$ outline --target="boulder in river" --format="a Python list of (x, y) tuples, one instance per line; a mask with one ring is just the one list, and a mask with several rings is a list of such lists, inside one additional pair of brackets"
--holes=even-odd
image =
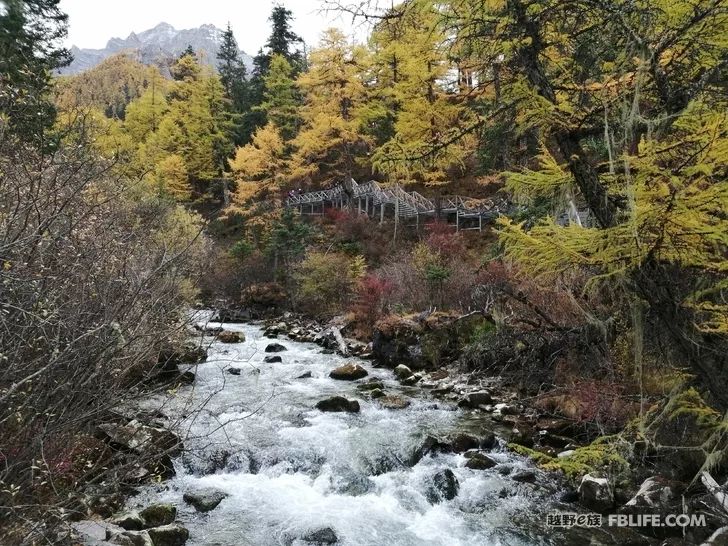
[(408, 367), (402, 364), (400, 364), (394, 368), (394, 374), (397, 379), (402, 380), (412, 376), (412, 370)]
[(363, 391), (371, 391), (377, 389), (384, 390), (385, 387), (382, 381), (376, 378), (372, 378), (372, 379), (357, 385), (357, 389)]
[(242, 332), (230, 331), (225, 330), (217, 334), (217, 340), (223, 343), (230, 343), (228, 344), (237, 343), (241, 343), (245, 341), (245, 337)]
[(339, 380), (355, 380), (360, 379), (368, 375), (368, 371), (358, 364), (348, 364), (336, 368), (330, 372), (329, 377)]
[(176, 507), (174, 505), (165, 503), (159, 503), (150, 505), (142, 510), (139, 514), (144, 521), (145, 528), (162, 526), (173, 523), (176, 517), (177, 511)]
[(340, 396), (334, 396), (320, 401), (316, 404), (316, 408), (324, 412), (351, 412), (355, 413), (360, 411), (360, 406), (358, 401), (354, 400), (349, 400)]
[(227, 371), (229, 374), (239, 376), (241, 373), (241, 369), (236, 367), (231, 367), (227, 369)]
[(586, 474), (582, 479), (579, 488), (579, 498), (582, 505), (590, 509), (600, 512), (608, 510), (614, 506), (614, 498), (613, 491), (608, 479)]
[(497, 465), (496, 461), (486, 455), (479, 452), (475, 452), (469, 457), (467, 463), (466, 461), (465, 467), (472, 469), (479, 470), (484, 470), (489, 469)]
[(287, 350), (286, 347), (278, 343), (271, 343), (266, 346), (266, 347), (264, 351), (267, 353), (275, 353), (285, 351)]
[(264, 362), (267, 363), (282, 363), (282, 357), (278, 355), (270, 355), (265, 357), (264, 358)]
[(490, 392), (486, 391), (479, 391), (466, 394), (458, 403), (458, 407), (471, 408), (476, 408), (482, 405), (492, 404), (493, 400)]
[(302, 374), (296, 377), (296, 379), (303, 379), (312, 378), (312, 373), (311, 371), (307, 371)]
[(145, 530), (139, 531), (119, 531), (111, 529), (107, 534), (106, 541), (99, 544), (110, 544), (122, 546), (157, 546), (152, 540), (149, 532)]
[(113, 525), (117, 526), (125, 530), (132, 531), (137, 531), (145, 528), (145, 519), (136, 511), (129, 511), (114, 516), (108, 521)]
[(168, 525), (152, 528), (147, 531), (152, 540), (154, 546), (183, 546), (189, 538), (189, 531), (181, 525), (177, 524)]
[(177, 454), (181, 451), (182, 443), (179, 437), (171, 431), (161, 428), (145, 426), (135, 419), (124, 425), (113, 423), (101, 423), (97, 428), (98, 435), (109, 443), (119, 448), (141, 453), (149, 451), (167, 451), (173, 455)]
[(375, 388), (369, 392), (369, 396), (373, 399), (381, 398), (386, 396), (385, 392), (381, 389), (379, 388)]
[(512, 479), (517, 482), (524, 483), (535, 483), (536, 479), (536, 473), (532, 470), (522, 470), (513, 474)]
[(407, 408), (411, 403), (409, 399), (398, 395), (386, 395), (378, 399), (379, 404), (385, 409), (389, 409), (394, 410)]
[(183, 499), (186, 503), (190, 504), (199, 512), (209, 512), (218, 506), (222, 500), (226, 498), (228, 494), (218, 490), (210, 488), (203, 489), (184, 493)]
[(305, 542), (317, 544), (334, 544), (339, 541), (338, 537), (334, 530), (330, 527), (325, 527), (308, 532), (300, 538)]
[(457, 496), (459, 489), (459, 483), (453, 472), (448, 467), (435, 473), (431, 479), (431, 483), (426, 492), (426, 497), (431, 504), (435, 504), (447, 500), (451, 500)]

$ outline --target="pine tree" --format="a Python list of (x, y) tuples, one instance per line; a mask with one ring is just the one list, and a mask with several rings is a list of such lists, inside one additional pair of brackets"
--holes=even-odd
[(218, 71), (230, 108), (231, 119), (233, 126), (233, 139), (236, 145), (244, 144), (245, 130), (243, 116), (250, 108), (249, 99), (249, 93), (246, 68), (240, 57), (239, 49), (231, 27), (228, 23), (220, 48), (217, 54), (217, 58), (219, 62)]
[(293, 68), (295, 75), (303, 69), (303, 56), (299, 49), (295, 45), (302, 43), (302, 39), (290, 29), (293, 18), (292, 12), (281, 5), (277, 5), (273, 9), (269, 19), (272, 24), (272, 31), (270, 36), (266, 43), (268, 57), (279, 55), (283, 56)]
[(67, 17), (59, 8), (59, 0), (5, 0), (2, 4), (3, 9), (0, 13), (0, 131), (7, 125), (16, 137), (28, 140), (41, 139), (44, 131), (54, 123), (55, 110), (49, 96), (52, 72), (70, 62), (68, 51), (58, 45), (67, 34)]

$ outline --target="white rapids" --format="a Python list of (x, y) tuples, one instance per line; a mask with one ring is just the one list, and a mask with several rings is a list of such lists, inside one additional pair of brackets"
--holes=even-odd
[[(465, 469), (465, 457), (454, 454), (427, 455), (412, 468), (402, 463), (426, 435), (445, 436), (457, 431), (465, 416), (462, 411), (428, 397), (421, 389), (403, 389), (388, 370), (373, 368), (369, 362), (324, 354), (318, 345), (263, 338), (261, 327), (251, 324), (225, 324), (226, 329), (244, 332), (247, 341), (237, 344), (211, 343), (208, 360), (194, 367), (196, 382), (164, 398), (162, 410), (166, 415), (180, 417), (174, 426), (188, 436), (185, 445), (190, 451), (175, 461), (176, 476), (161, 484), (146, 487), (128, 503), (133, 508), (155, 502), (170, 502), (178, 506), (178, 520), (190, 530), (189, 545), (223, 546), (308, 544), (300, 538), (312, 531), (330, 527), (342, 545), (380, 546), (399, 545), (519, 545), (552, 543), (543, 537), (543, 513), (554, 501), (553, 490), (537, 485), (515, 483), (506, 474), (507, 467), (515, 471), (530, 466), (525, 460), (498, 448), (488, 455), (500, 463), (490, 470)], [(356, 389), (357, 382), (330, 380), (329, 371), (344, 362), (356, 361), (385, 383), (386, 392), (412, 395), (412, 404), (406, 409), (387, 410)], [(436, 471), (449, 467), (460, 482), (459, 492), (453, 500), (431, 504), (425, 495)], [(211, 487), (229, 494), (213, 511), (201, 515), (182, 501), (184, 491)], [(323, 413), (314, 408), (317, 401), (336, 394), (360, 401), (361, 413)], [(263, 363), (265, 346), (274, 341), (285, 346), (281, 363)], [(148, 400), (149, 407), (159, 407), (160, 398)], [(240, 368), (240, 376), (227, 373), (230, 367)], [(312, 378), (297, 378), (310, 370)]]

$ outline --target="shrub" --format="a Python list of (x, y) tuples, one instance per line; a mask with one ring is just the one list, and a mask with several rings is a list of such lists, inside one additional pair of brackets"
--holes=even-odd
[(365, 262), (361, 256), (352, 258), (344, 254), (338, 253), (331, 253), (311, 252), (296, 268), (293, 279), (297, 282), (296, 298), (297, 302), (304, 311), (317, 315), (327, 315), (341, 311), (351, 296), (359, 280), (363, 277), (365, 270)]

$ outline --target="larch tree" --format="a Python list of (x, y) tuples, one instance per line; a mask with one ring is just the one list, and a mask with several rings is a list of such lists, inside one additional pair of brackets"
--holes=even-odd
[(291, 178), (299, 181), (323, 183), (338, 182), (355, 174), (358, 159), (366, 156), (370, 149), (371, 141), (363, 132), (360, 111), (367, 97), (365, 82), (368, 54), (364, 47), (350, 45), (342, 32), (332, 28), (324, 33), (319, 48), (311, 52), (309, 70), (298, 78), (298, 84), (305, 96), (305, 103), (301, 111), (303, 122), (301, 131), (292, 143), (296, 151), (292, 156)]
[(381, 85), (391, 89), (383, 95), (385, 100), (396, 105), (396, 118), (393, 124), (393, 136), (377, 149), (372, 158), (374, 168), (400, 182), (419, 181), (433, 185), (446, 184), (454, 172), (462, 172), (474, 149), (474, 143), (471, 133), (476, 120), (470, 109), (466, 108), (465, 99), (458, 91), (456, 67), (448, 56), (448, 38), (439, 3), (428, 1), (411, 2), (401, 16), (393, 19), (385, 18), (375, 28), (372, 39)]
[(300, 93), (293, 77), (294, 73), (293, 68), (284, 56), (277, 54), (272, 57), (269, 70), (264, 80), (263, 102), (255, 108), (263, 112), (267, 120), (277, 126), (285, 140), (290, 140), (297, 134), (300, 124), (300, 117), (299, 110), (301, 103)]

